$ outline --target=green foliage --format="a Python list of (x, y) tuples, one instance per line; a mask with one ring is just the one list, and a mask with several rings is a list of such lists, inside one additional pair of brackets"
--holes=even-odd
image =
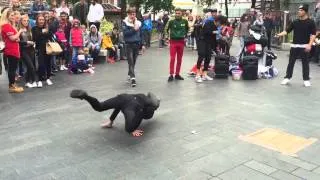
[(101, 35), (102, 34), (106, 34), (104, 33), (111, 32), (113, 30), (114, 26), (114, 25), (113, 23), (108, 21), (104, 18), (101, 23), (100, 28)]
[(282, 3), (285, 8), (288, 8), (291, 1), (289, 0), (283, 0), (283, 2)]
[(145, 0), (145, 9), (147, 10), (152, 9), (153, 12), (159, 12), (160, 10), (164, 10), (169, 11), (173, 9), (174, 8), (172, 4), (172, 0)]

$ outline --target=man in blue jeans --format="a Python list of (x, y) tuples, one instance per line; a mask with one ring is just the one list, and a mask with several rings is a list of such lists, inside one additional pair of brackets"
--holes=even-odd
[(135, 71), (134, 73), (136, 61), (139, 54), (139, 48), (142, 42), (143, 46), (142, 45), (143, 49), (145, 48), (143, 42), (143, 40), (141, 31), (141, 27), (142, 23), (136, 18), (136, 9), (132, 7), (130, 8), (129, 8), (127, 12), (127, 16), (123, 21), (123, 26), (122, 24), (124, 39), (126, 46), (128, 64), (129, 68), (128, 73), (128, 80), (131, 81), (131, 86), (135, 88), (136, 84)]

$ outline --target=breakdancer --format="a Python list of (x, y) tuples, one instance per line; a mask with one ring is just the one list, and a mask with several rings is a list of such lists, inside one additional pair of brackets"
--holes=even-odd
[(124, 115), (125, 119), (125, 130), (129, 133), (136, 137), (143, 136), (143, 131), (138, 129), (138, 128), (142, 121), (142, 119), (151, 119), (153, 116), (155, 110), (157, 110), (160, 104), (160, 100), (152, 93), (149, 92), (147, 95), (143, 94), (120, 94), (103, 102), (99, 102), (96, 98), (89, 96), (86, 91), (80, 90), (71, 90), (70, 97), (88, 101), (87, 102), (91, 105), (93, 109), (99, 112), (105, 111), (111, 109), (115, 109), (111, 115), (109, 120), (104, 121), (101, 125), (101, 127), (106, 128), (112, 128), (113, 123), (116, 117), (121, 110)]

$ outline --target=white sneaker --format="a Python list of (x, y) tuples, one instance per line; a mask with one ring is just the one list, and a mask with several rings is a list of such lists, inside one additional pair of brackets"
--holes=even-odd
[(63, 67), (64, 70), (68, 70), (68, 69), (64, 64)]
[(311, 82), (309, 81), (304, 81), (304, 86), (306, 87), (310, 87), (311, 86)]
[(48, 86), (54, 85), (53, 84), (53, 82), (49, 79), (47, 79), (46, 82)]
[(202, 78), (200, 77), (202, 76), (196, 76), (195, 79), (196, 82), (199, 83), (203, 82)]
[(42, 88), (43, 86), (42, 81), (38, 81), (37, 86), (38, 88)]
[(290, 81), (290, 79), (286, 78), (281, 82), (281, 85), (287, 85)]
[(33, 85), (31, 83), (27, 83), (26, 82), (25, 87), (29, 88), (33, 88)]
[(211, 76), (206, 75), (204, 76), (203, 76), (202, 80), (205, 81), (212, 81), (214, 79), (210, 77)]
[(37, 87), (37, 83), (35, 82), (32, 83), (32, 88), (36, 88)]
[(62, 64), (60, 67), (60, 71), (64, 71), (65, 70)]

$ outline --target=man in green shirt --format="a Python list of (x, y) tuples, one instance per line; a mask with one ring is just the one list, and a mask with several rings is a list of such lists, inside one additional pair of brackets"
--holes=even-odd
[[(167, 39), (170, 39), (170, 75), (168, 79), (168, 83), (169, 82), (173, 81), (174, 77), (173, 76), (175, 73), (175, 79), (178, 80), (184, 80), (184, 78), (180, 76), (180, 71), (182, 62), (182, 58), (185, 44), (185, 38), (188, 32), (188, 21), (182, 18), (182, 10), (180, 9), (176, 9), (175, 12), (175, 18), (171, 20), (167, 23), (165, 31)], [(177, 63), (176, 68), (174, 73), (174, 70), (176, 57), (177, 55)]]

